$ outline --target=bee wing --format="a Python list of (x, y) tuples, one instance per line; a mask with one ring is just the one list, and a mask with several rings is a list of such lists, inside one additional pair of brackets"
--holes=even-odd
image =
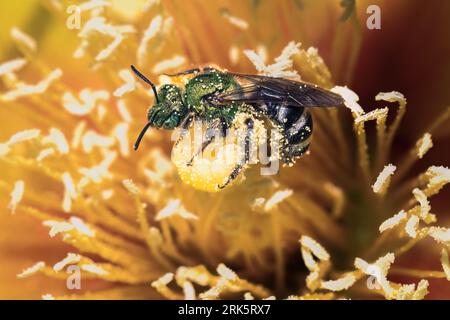
[(218, 101), (227, 103), (228, 102), (266, 103), (268, 102), (279, 103), (284, 103), (291, 106), (304, 107), (331, 107), (342, 106), (344, 102), (343, 98), (339, 95), (321, 88), (315, 85), (305, 83), (281, 78), (277, 78), (265, 76), (230, 73), (238, 78), (245, 80), (246, 84), (234, 90), (221, 93), (217, 96)]

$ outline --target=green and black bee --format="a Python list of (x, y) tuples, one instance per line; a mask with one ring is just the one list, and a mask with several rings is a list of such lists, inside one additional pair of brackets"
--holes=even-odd
[[(130, 66), (134, 73), (152, 87), (157, 102), (148, 112), (148, 120), (135, 142), (134, 148), (136, 151), (146, 131), (151, 127), (169, 129), (181, 128), (187, 130), (194, 119), (207, 120), (208, 126), (203, 143), (190, 162), (206, 148), (214, 139), (213, 131), (220, 131), (224, 137), (235, 117), (239, 113), (262, 115), (266, 120), (279, 129), (284, 138), (280, 147), (280, 159), (284, 164), (289, 164), (306, 152), (309, 146), (313, 127), (313, 120), (308, 108), (315, 107), (336, 107), (343, 106), (344, 102), (343, 98), (339, 95), (314, 85), (286, 79), (273, 77), (225, 72), (213, 68), (193, 69), (169, 76), (195, 75), (186, 84), (184, 89), (172, 84), (165, 84), (157, 91), (155, 85), (133, 66)], [(250, 138), (254, 127), (253, 118), (249, 116), (245, 122), (246, 127), (245, 148), (242, 159), (238, 162), (226, 181), (218, 188), (223, 188), (236, 178), (249, 159)]]

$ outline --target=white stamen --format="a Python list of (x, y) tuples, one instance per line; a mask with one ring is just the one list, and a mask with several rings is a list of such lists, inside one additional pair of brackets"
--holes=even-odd
[(240, 52), (237, 46), (231, 46), (229, 50), (229, 59), (231, 63), (231, 64), (236, 65), (239, 61), (240, 56)]
[(62, 207), (63, 207), (64, 212), (68, 212), (71, 210), (72, 200), (76, 199), (77, 195), (76, 189), (71, 176), (69, 172), (64, 172), (62, 177), (65, 188)]
[(1, 64), (0, 67), (0, 77), (7, 74), (13, 73), (19, 70), (25, 66), (27, 62), (25, 59), (21, 59), (20, 58), (12, 60), (11, 60)]
[(111, 189), (107, 189), (109, 190), (105, 190), (101, 192), (101, 195), (104, 200), (108, 200), (114, 195), (114, 191)]
[(91, 152), (93, 148), (97, 146), (103, 148), (112, 146), (114, 143), (114, 138), (107, 136), (101, 135), (91, 130), (89, 130), (83, 135), (82, 140), (82, 146), (84, 151), (89, 153), (90, 152)]
[(83, 179), (79, 182), (81, 186), (85, 185), (89, 181), (96, 183), (100, 183), (103, 179), (107, 178), (111, 178), (112, 176), (111, 172), (109, 172), (109, 168), (117, 156), (116, 152), (107, 152), (104, 159), (100, 164), (90, 168), (80, 168), (79, 172), (86, 177), (87, 180)]
[(86, 122), (84, 121), (80, 122), (79, 122), (74, 131), (73, 138), (72, 136), (71, 146), (74, 148), (78, 148), (79, 144), (80, 145), (83, 133), (86, 127)]
[(406, 233), (412, 238), (415, 238), (417, 235), (417, 229), (420, 219), (416, 215), (412, 215), (408, 220), (406, 224), (405, 229)]
[(81, 260), (81, 256), (77, 254), (72, 253), (68, 253), (66, 257), (62, 260), (54, 265), (53, 268), (54, 271), (58, 272), (62, 270), (68, 265), (77, 263)]
[(32, 52), (36, 52), (37, 46), (36, 41), (30, 36), (19, 29), (14, 27), (13, 29), (12, 27), (10, 34), (13, 39), (19, 43), (23, 45), (29, 50)]
[(431, 138), (431, 134), (429, 133), (425, 133), (422, 138), (418, 141), (416, 146), (417, 148), (417, 156), (420, 158), (418, 159), (422, 159), (425, 154), (433, 147), (433, 143)]
[(62, 102), (63, 106), (66, 110), (72, 114), (80, 116), (89, 114), (96, 106), (99, 101), (107, 101), (109, 98), (109, 92), (104, 90), (94, 91), (90, 89), (86, 88), (86, 89), (81, 90), (79, 95), (80, 99), (79, 101), (71, 92), (67, 92), (63, 95)]
[(230, 23), (231, 24), (242, 30), (246, 30), (250, 27), (249, 26), (248, 22), (241, 18), (237, 17), (233, 15), (227, 11), (224, 11), (222, 14)]
[(362, 108), (358, 103), (359, 98), (357, 94), (353, 91), (349, 89), (345, 86), (346, 87), (339, 86), (335, 86), (335, 87), (331, 89), (331, 91), (340, 95), (341, 95), (344, 100), (344, 102), (345, 106), (351, 110), (355, 117), (358, 117), (364, 114), (364, 110)]
[(37, 94), (41, 94), (45, 92), (50, 86), (54, 82), (62, 76), (62, 71), (59, 69), (55, 69), (45, 78), (35, 85), (26, 84), (22, 83), (19, 83), (16, 88), (12, 90), (7, 92), (1, 96), (0, 95), (0, 100), (7, 101), (13, 101), (18, 98), (30, 95)]
[(311, 251), (315, 256), (321, 260), (326, 261), (330, 260), (330, 256), (328, 252), (317, 242), (313, 239), (307, 236), (302, 236), (300, 240), (301, 245), (305, 247)]
[(380, 233), (384, 232), (384, 231), (392, 228), (396, 226), (401, 222), (406, 219), (406, 212), (402, 210), (400, 212), (390, 218), (386, 220), (380, 225), (379, 229)]
[(32, 266), (24, 270), (19, 274), (16, 276), (19, 278), (25, 278), (32, 275), (36, 273), (45, 267), (45, 262), (41, 261), (38, 262)]
[(99, 275), (104, 275), (108, 274), (108, 272), (99, 266), (95, 264), (83, 264), (82, 266), (81, 264), (81, 269), (88, 272)]
[(125, 122), (130, 123), (132, 122), (132, 117), (127, 108), (127, 106), (124, 100), (123, 99), (119, 99), (117, 102), (118, 111), (120, 115)]
[(322, 281), (321, 286), (321, 288), (326, 289), (332, 291), (340, 291), (345, 290), (352, 286), (356, 281), (356, 278), (352, 275), (350, 274), (339, 279), (335, 280)]
[(135, 183), (130, 179), (126, 179), (122, 182), (124, 186), (131, 194), (137, 195), (139, 193), (139, 189)]
[(54, 154), (55, 154), (55, 150), (52, 148), (47, 148), (40, 151), (40, 152), (36, 158), (37, 161), (40, 162), (44, 160), (46, 158)]
[(182, 66), (186, 61), (186, 58), (183, 56), (177, 55), (170, 59), (164, 60), (163, 60), (159, 62), (153, 67), (152, 72), (157, 74), (162, 73), (168, 70)]
[(119, 123), (114, 129), (114, 135), (117, 140), (119, 144), (119, 149), (122, 156), (127, 157), (129, 156), (129, 151), (130, 153), (129, 146), (128, 136), (129, 124), (127, 123)]
[(380, 173), (377, 178), (375, 182), (372, 186), (373, 192), (379, 194), (385, 193), (390, 183), (391, 176), (393, 175), (397, 167), (391, 164), (387, 164), (384, 168)]
[(18, 204), (19, 204), (22, 199), (24, 193), (25, 185), (24, 181), (20, 180), (15, 182), (14, 188), (10, 195), (11, 199), (8, 207), (10, 210), (12, 214), (14, 214)]
[(265, 204), (264, 209), (265, 211), (269, 211), (287, 198), (291, 196), (293, 193), (294, 192), (290, 189), (285, 189), (287, 190), (280, 190), (276, 192), (269, 198)]
[(69, 146), (64, 134), (58, 129), (54, 128), (51, 128), (48, 136), (44, 137), (42, 141), (44, 145), (45, 144), (53, 144), (57, 147), (58, 151), (62, 154), (68, 154), (69, 152)]
[(252, 50), (244, 50), (244, 53), (247, 57), (255, 66), (258, 72), (264, 75), (275, 77), (289, 78), (298, 80), (301, 79), (296, 70), (291, 70), (293, 65), (292, 56), (300, 53), (300, 44), (292, 41), (285, 47), (280, 55), (276, 58), (274, 63), (270, 65), (266, 65), (265, 62), (266, 57), (262, 53), (258, 54)]
[(85, 235), (89, 237), (93, 237), (95, 236), (95, 232), (88, 227), (81, 218), (73, 217), (72, 216), (69, 220), (71, 224), (75, 227), (76, 230)]

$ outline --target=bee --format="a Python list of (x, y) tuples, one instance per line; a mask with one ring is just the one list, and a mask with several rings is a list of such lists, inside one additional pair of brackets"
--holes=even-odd
[[(206, 121), (208, 125), (203, 142), (195, 152), (192, 158), (187, 165), (191, 165), (194, 160), (207, 146), (213, 142), (215, 136), (211, 132), (220, 132), (224, 137), (238, 114), (256, 114), (261, 115), (271, 124), (278, 129), (283, 137), (280, 149), (280, 159), (283, 164), (291, 164), (308, 150), (313, 129), (313, 121), (309, 108), (318, 107), (339, 107), (344, 105), (344, 99), (339, 95), (312, 84), (281, 78), (259, 75), (243, 74), (223, 71), (209, 67), (201, 69), (197, 68), (188, 70), (167, 76), (178, 76), (193, 75), (182, 88), (173, 84), (164, 84), (158, 91), (153, 83), (133, 66), (131, 66), (132, 71), (152, 88), (156, 102), (148, 111), (146, 124), (140, 133), (134, 145), (136, 151), (142, 139), (150, 127), (166, 129), (170, 130), (180, 128), (186, 131), (194, 120), (199, 119)], [(237, 162), (225, 181), (217, 187), (222, 190), (237, 177), (249, 160), (250, 138), (254, 129), (254, 122), (252, 117), (248, 116), (244, 122), (245, 127), (244, 151), (241, 159)]]

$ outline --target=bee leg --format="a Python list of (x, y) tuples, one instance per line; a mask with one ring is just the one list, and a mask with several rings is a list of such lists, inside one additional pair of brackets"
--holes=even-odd
[(253, 132), (254, 124), (253, 119), (249, 118), (245, 120), (246, 127), (247, 125), (247, 130), (244, 142), (244, 156), (241, 160), (235, 167), (231, 173), (228, 177), (224, 184), (218, 186), (219, 189), (223, 189), (237, 177), (244, 167), (249, 161), (250, 157), (250, 150), (251, 136)]
[(225, 129), (224, 122), (223, 120), (218, 118), (219, 119), (215, 119), (207, 129), (205, 134), (204, 141), (203, 141), (201, 146), (200, 147), (194, 154), (190, 160), (187, 164), (187, 166), (191, 166), (195, 158), (196, 157), (204, 151), (208, 145), (209, 145), (213, 142), (215, 138), (215, 134), (214, 134), (216, 130), (220, 129), (220, 133), (225, 136)]
[(191, 124), (194, 119), (194, 113), (190, 113), (186, 115), (186, 116), (182, 121), (180, 124), (181, 131), (179, 136), (175, 144), (175, 146), (179, 144), (179, 143), (182, 139), (188, 132), (188, 130)]

